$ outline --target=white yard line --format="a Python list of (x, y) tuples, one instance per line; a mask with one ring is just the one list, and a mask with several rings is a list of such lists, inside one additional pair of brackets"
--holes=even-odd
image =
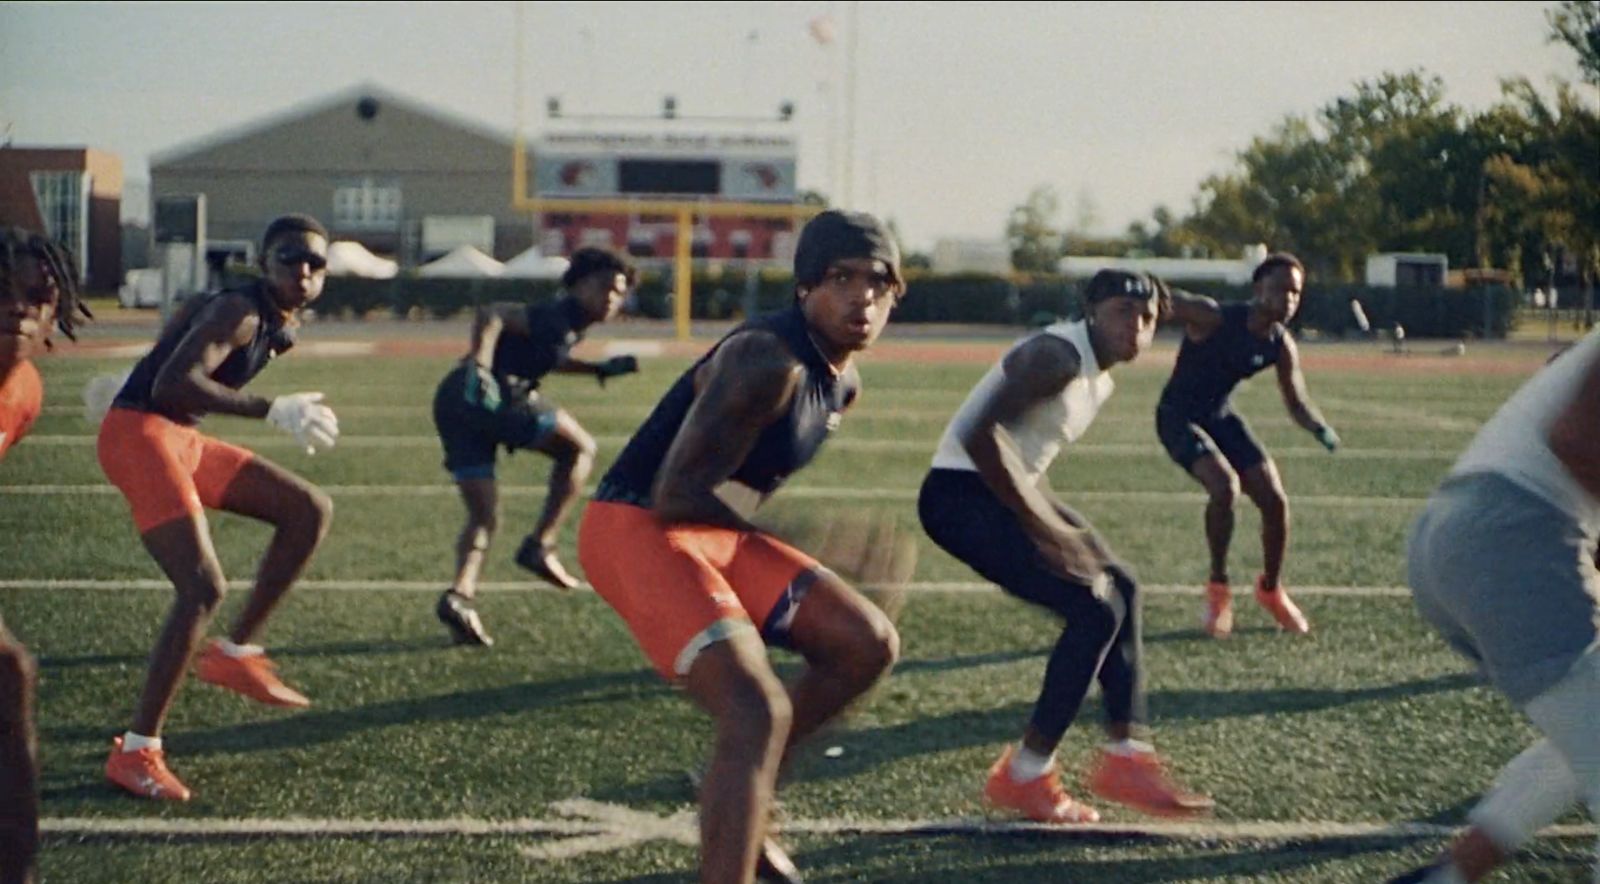
[[(917, 488), (853, 488), (818, 486), (795, 486), (783, 488), (781, 496), (792, 499), (914, 501), (918, 495)], [(1203, 503), (1208, 498), (1200, 492), (1127, 491), (1071, 491), (1061, 494), (1069, 503), (1083, 501), (1119, 501), (1157, 504), (1176, 503)], [(454, 485), (319, 485), (322, 490), (336, 497), (383, 497), (433, 495), (454, 497), (459, 493)], [(1427, 502), (1423, 497), (1373, 497), (1317, 495), (1292, 495), (1290, 499), (1293, 506), (1310, 506), (1414, 509)], [(60, 496), (118, 494), (117, 490), (108, 484), (31, 484), (0, 487), (0, 496)], [(547, 489), (539, 486), (514, 486), (501, 484), (498, 492), (501, 497), (543, 497)]]
[[(1332, 420), (1340, 430), (1353, 427), (1392, 428), (1403, 423), (1409, 428), (1433, 431), (1474, 432), (1481, 427), (1482, 421), (1445, 418), (1425, 418), (1420, 427), (1416, 416), (1401, 408), (1376, 414), (1343, 414), (1330, 409)], [(845, 427), (856, 421), (869, 420), (923, 421), (944, 425), (956, 411), (954, 403), (950, 408), (873, 408), (866, 406), (848, 416)], [(412, 405), (368, 405), (335, 403), (337, 413), (343, 417), (394, 417), (429, 418), (432, 408), (427, 403)], [(582, 403), (566, 407), (580, 418), (625, 417), (642, 421), (653, 405), (619, 405), (607, 403)], [(1154, 418), (1150, 413), (1100, 415), (1095, 424), (1102, 426), (1147, 426), (1154, 437)], [(1290, 419), (1269, 414), (1250, 418), (1252, 426), (1287, 430), (1299, 428)], [(78, 405), (47, 405), (42, 410), (45, 415), (80, 415), (84, 409)]]
[[(550, 806), (562, 818), (493, 820), (468, 818), (424, 819), (204, 818), (46, 818), (40, 821), (41, 830), (48, 835), (91, 835), (129, 838), (327, 837), (394, 836), (420, 838), (459, 836), (574, 836), (565, 850), (561, 842), (528, 851), (544, 857), (563, 858), (593, 850), (617, 849), (653, 839), (696, 844), (694, 812), (686, 808), (667, 815), (584, 799), (571, 799)], [(872, 819), (844, 818), (786, 819), (781, 828), (787, 834), (896, 836), (917, 835), (1021, 835), (1093, 840), (1116, 838), (1217, 841), (1325, 841), (1330, 840), (1444, 838), (1458, 830), (1452, 825), (1411, 822), (1342, 822), (1310, 820), (1287, 822), (1257, 820), (1176, 822), (1151, 821), (1061, 825), (967, 817), (935, 819)], [(1552, 826), (1540, 832), (1542, 838), (1593, 839), (1598, 831), (1594, 824)]]
[[(21, 578), (17, 579), (0, 579), (0, 590), (13, 589), (67, 591), (171, 590), (171, 583), (160, 579)], [(298, 591), (438, 592), (446, 585), (444, 580), (305, 579), (294, 584)], [(1389, 597), (1407, 597), (1411, 591), (1405, 586), (1296, 586), (1292, 587), (1297, 596)], [(892, 587), (920, 593), (960, 593), (1000, 592), (994, 584), (975, 581), (954, 581), (950, 582), (913, 582)], [(484, 592), (563, 591), (531, 579), (527, 581), (486, 581), (478, 584), (478, 590)], [(1141, 584), (1141, 590), (1149, 594), (1196, 596), (1203, 594), (1203, 586), (1184, 584)], [(228, 582), (230, 589), (247, 590), (253, 585), (247, 579), (235, 579)], [(892, 588), (887, 586), (865, 585), (865, 589)], [(581, 589), (591, 589), (588, 584), (581, 584)]]
[(1437, 430), (1464, 431), (1477, 431), (1483, 422), (1432, 414), (1415, 405), (1393, 405), (1367, 400), (1334, 399), (1318, 398), (1319, 404), (1333, 412), (1346, 411), (1370, 417), (1400, 421), (1422, 428)]
[[(924, 452), (930, 455), (939, 440), (931, 437), (926, 439), (862, 439), (842, 438), (830, 440), (827, 447), (850, 451)], [(340, 435), (338, 448), (437, 448), (440, 444), (438, 437), (431, 435)], [(1341, 448), (1336, 456), (1340, 458), (1368, 460), (1452, 460), (1459, 451), (1392, 448)], [(1071, 453), (1081, 456), (1149, 456), (1165, 459), (1163, 449), (1153, 438), (1147, 443), (1083, 443), (1072, 445)], [(257, 436), (229, 436), (226, 441), (251, 448), (281, 449), (294, 447), (294, 440), (282, 435), (261, 435)], [(97, 443), (94, 435), (33, 435), (26, 438), (29, 445), (89, 447)], [(1274, 447), (1270, 452), (1277, 459), (1322, 458), (1329, 455), (1322, 447)], [(619, 450), (631, 437), (617, 435), (600, 435), (595, 437), (598, 445)]]

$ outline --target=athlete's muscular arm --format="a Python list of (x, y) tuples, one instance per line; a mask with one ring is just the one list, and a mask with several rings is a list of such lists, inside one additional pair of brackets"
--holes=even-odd
[(1582, 383), (1575, 397), (1560, 412), (1548, 431), (1548, 437), (1551, 450), (1582, 488), (1591, 496), (1600, 498), (1600, 356), (1587, 367)]
[(1207, 338), (1220, 326), (1222, 319), (1221, 308), (1213, 298), (1170, 287), (1169, 309), (1159, 318), (1181, 322), (1188, 337), (1198, 342)]
[(1282, 338), (1280, 355), (1276, 364), (1278, 385), (1286, 407), (1292, 419), (1306, 431), (1319, 435), (1328, 428), (1320, 412), (1312, 402), (1306, 389), (1305, 381), (1299, 363), (1297, 345), (1286, 331)]
[(508, 302), (496, 302), (479, 306), (475, 314), (468, 357), (484, 368), (492, 368), (494, 352), (500, 335), (504, 332), (523, 335), (530, 334), (525, 305)]
[(151, 390), (152, 401), (164, 409), (193, 415), (219, 413), (264, 419), (272, 406), (269, 399), (228, 387), (209, 377), (235, 350), (248, 345), (258, 330), (261, 320), (248, 298), (238, 293), (216, 297), (203, 307), (190, 328), (158, 371)]
[(751, 330), (726, 340), (695, 376), (696, 397), (662, 463), (652, 494), (656, 514), (664, 522), (692, 522), (749, 531), (761, 530), (728, 506), (716, 493), (717, 487), (730, 478), (751, 452), (764, 429), (780, 417), (791, 404), (804, 369), (773, 334)]
[(1041, 334), (1010, 352), (1002, 362), (1004, 378), (961, 442), (988, 488), (1019, 518), (1021, 525), (1055, 571), (1072, 580), (1088, 584), (1106, 565), (1089, 532), (1069, 524), (1048, 494), (1029, 479), (1015, 445), (1003, 424), (1018, 418), (1036, 405), (1058, 395), (1081, 370), (1081, 357), (1073, 345), (1052, 335)]

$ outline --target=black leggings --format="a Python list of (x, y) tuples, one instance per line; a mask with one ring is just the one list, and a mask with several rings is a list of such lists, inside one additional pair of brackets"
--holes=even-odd
[[(1052, 610), (1067, 622), (1051, 654), (1031, 721), (1032, 727), (1054, 747), (1077, 715), (1092, 679), (1099, 679), (1107, 722), (1138, 724), (1146, 719), (1143, 678), (1140, 597), (1134, 577), (1120, 564), (1106, 568), (1114, 591), (1099, 597), (1087, 586), (1067, 579), (1049, 570), (1015, 515), (998, 500), (975, 471), (934, 469), (926, 476), (919, 495), (919, 515), (925, 531), (936, 544), (1015, 597)], [(1085, 520), (1071, 512), (1068, 520), (1091, 530)]]

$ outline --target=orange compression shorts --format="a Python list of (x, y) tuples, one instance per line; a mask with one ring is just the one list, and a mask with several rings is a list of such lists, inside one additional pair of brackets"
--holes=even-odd
[(595, 592), (620, 614), (647, 657), (662, 675), (671, 681), (685, 676), (699, 653), (713, 643), (744, 631), (758, 631), (766, 643), (787, 646), (789, 625), (804, 594), (822, 567), (810, 556), (765, 534), (694, 524), (663, 525), (650, 510), (628, 504), (590, 500), (579, 527), (579, 560)]
[(173, 520), (202, 512), (204, 507), (219, 508), (226, 490), (243, 467), (256, 457), (251, 451), (201, 434), (197, 429), (178, 424), (160, 415), (114, 407), (106, 414), (98, 437), (97, 450), (99, 462), (108, 479), (122, 492), (131, 509), (135, 525), (141, 534)]

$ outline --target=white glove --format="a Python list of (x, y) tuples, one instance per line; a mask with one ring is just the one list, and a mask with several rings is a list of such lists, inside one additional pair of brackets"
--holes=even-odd
[(331, 408), (320, 403), (324, 395), (320, 392), (287, 394), (273, 399), (266, 419), (275, 426), (291, 434), (308, 455), (334, 447), (339, 431), (337, 417)]
[(131, 374), (131, 368), (118, 373), (97, 375), (88, 381), (83, 391), (84, 419), (92, 425), (98, 426), (103, 420), (117, 395)]

